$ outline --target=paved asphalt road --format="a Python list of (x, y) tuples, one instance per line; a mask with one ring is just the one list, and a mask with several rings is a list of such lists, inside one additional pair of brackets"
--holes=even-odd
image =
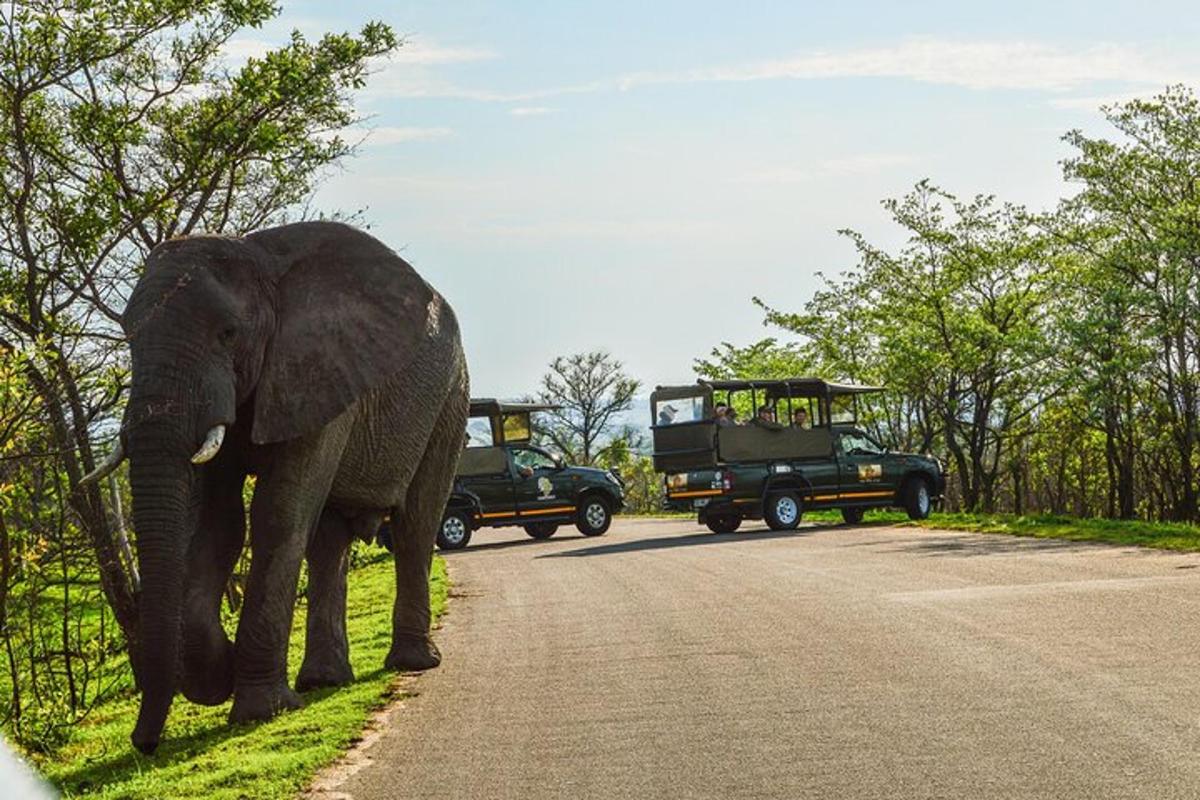
[(442, 667), (414, 680), (416, 695), (391, 715), (383, 733), (361, 755), (361, 769), (334, 780), (325, 797), (442, 798), (1197, 798), (1200, 789), (1200, 557), (1103, 546), (875, 526), (819, 526), (779, 535), (756, 525), (732, 535), (713, 535), (686, 521), (626, 519), (600, 539), (584, 539), (568, 528), (546, 543), (530, 540), (518, 529), (479, 532), (472, 547), (447, 557), (456, 592), (439, 639), (445, 657)]

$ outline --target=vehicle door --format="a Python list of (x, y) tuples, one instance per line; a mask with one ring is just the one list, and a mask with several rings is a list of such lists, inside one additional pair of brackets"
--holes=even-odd
[(867, 502), (885, 500), (894, 494), (897, 477), (885, 456), (886, 450), (861, 431), (847, 431), (839, 435), (835, 449), (838, 458), (840, 478), (839, 500), (857, 500)]
[[(471, 474), (458, 476), (457, 483), (467, 492), (477, 497), (480, 503), (483, 520), (496, 519), (515, 514), (514, 482), (511, 456), (501, 448), (488, 448), (494, 452), (495, 471), (489, 466), (486, 471), (473, 470)], [(499, 453), (503, 453), (503, 458), (499, 458)], [(494, 459), (489, 457), (488, 462)]]
[(518, 510), (522, 517), (554, 516), (558, 514), (568, 514), (574, 510), (575, 490), (571, 478), (554, 457), (542, 449), (527, 445), (510, 447), (510, 453), (513, 461), (515, 498)]

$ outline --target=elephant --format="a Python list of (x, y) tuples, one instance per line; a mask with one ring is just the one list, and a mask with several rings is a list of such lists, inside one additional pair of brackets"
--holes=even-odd
[[(234, 238), (203, 235), (170, 240), (152, 249), (121, 318), (131, 354), (132, 379), (117, 448), (86, 480), (97, 480), (128, 457), (137, 555), (142, 580), (135, 675), (142, 694), (132, 744), (147, 755), (157, 748), (176, 689), (193, 702), (216, 705), (232, 696), (230, 722), (261, 720), (303, 704), (297, 692), (352, 681), (345, 626), (349, 545), (354, 537), (370, 538), (390, 513), (397, 585), (387, 669), (418, 670), (438, 666), (440, 654), (430, 638), (428, 579), (434, 540), (453, 481), (468, 415), (468, 374), (457, 320), (451, 307), (412, 267), (373, 236), (338, 222), (299, 222)], [(223, 593), (246, 539), (243, 486), (250, 475), (257, 476), (249, 511), (250, 569), (235, 637), (231, 643), (218, 620)], [(309, 564), (305, 656), (293, 691), (287, 684), (287, 650), (302, 558)]]

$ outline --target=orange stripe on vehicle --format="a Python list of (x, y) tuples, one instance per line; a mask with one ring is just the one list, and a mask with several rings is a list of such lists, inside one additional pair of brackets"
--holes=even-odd
[(698, 490), (668, 494), (669, 498), (678, 498), (719, 495), (723, 491), (719, 489), (710, 489), (708, 490)]
[(574, 507), (567, 506), (569, 507), (561, 507), (523, 511), (517, 512), (521, 516), (540, 515), (558, 513), (574, 512)]
[(511, 516), (515, 516), (515, 511), (504, 511), (502, 512), (483, 513), (479, 515), (482, 518), (490, 518)]
[(816, 495), (811, 498), (814, 501), (825, 501), (843, 499), (851, 499), (875, 497), (889, 497), (895, 494), (891, 491), (869, 491), (867, 492), (850, 492), (835, 494)]

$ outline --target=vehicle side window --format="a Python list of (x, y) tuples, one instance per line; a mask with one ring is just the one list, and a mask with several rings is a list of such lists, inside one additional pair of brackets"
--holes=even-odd
[(541, 468), (552, 468), (556, 466), (554, 460), (545, 454), (535, 450), (521, 448), (513, 451), (513, 459), (518, 468), (538, 469)]
[(490, 447), (495, 445), (492, 433), (490, 422), (487, 418), (470, 418), (466, 428), (466, 447)]
[(844, 454), (851, 455), (880, 455), (883, 451), (876, 444), (866, 437), (858, 434), (843, 434), (839, 440), (841, 450)]

